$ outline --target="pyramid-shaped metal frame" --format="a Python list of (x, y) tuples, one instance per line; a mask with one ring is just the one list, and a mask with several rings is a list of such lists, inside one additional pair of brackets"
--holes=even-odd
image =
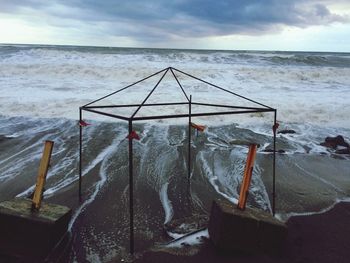
[[(82, 113), (85, 111), (103, 115), (128, 121), (128, 150), (129, 154), (128, 158), (129, 164), (129, 198), (130, 232), (130, 253), (134, 254), (134, 225), (133, 184), (133, 140), (136, 137), (130, 136), (136, 132), (133, 130), (133, 122), (137, 121), (176, 118), (181, 118), (188, 117), (189, 122), (188, 129), (188, 181), (190, 184), (191, 172), (191, 117), (240, 114), (262, 112), (274, 112), (273, 139), (273, 162), (272, 203), (272, 208), (273, 216), (275, 213), (275, 170), (276, 148), (276, 130), (278, 126), (276, 120), (277, 110), (258, 102), (213, 84), (172, 67), (168, 67), (134, 83), (107, 95), (101, 98), (95, 100), (79, 108), (80, 129), (79, 136), (79, 199), (82, 200), (82, 143), (82, 139), (84, 122)], [(180, 73), (227, 93), (258, 105), (260, 107), (244, 107), (232, 105), (227, 105), (203, 103), (192, 101), (192, 96), (186, 93), (175, 72)], [(105, 105), (93, 106), (91, 105), (129, 88), (158, 74), (162, 74), (157, 83), (140, 104), (116, 105)], [(185, 102), (169, 103), (159, 102), (161, 103), (146, 103), (149, 98), (157, 88), (164, 77), (170, 70), (179, 87), (183, 93), (186, 100)], [(170, 106), (171, 105), (188, 105), (189, 110), (187, 114), (155, 115), (150, 116), (138, 117), (136, 115), (142, 107)], [(127, 117), (105, 112), (101, 110), (108, 108), (122, 108), (125, 107), (138, 107), (132, 115)], [(226, 111), (191, 113), (191, 105), (196, 105), (206, 107), (212, 107), (229, 109)]]
[[(111, 117), (128, 121), (133, 121), (154, 120), (158, 119), (181, 118), (190, 117), (190, 112), (185, 114), (152, 115), (146, 116), (136, 116), (142, 107), (149, 107), (185, 105), (191, 106), (192, 105), (203, 106), (203, 108), (208, 109), (208, 107), (225, 109), (225, 111), (205, 111), (198, 113), (191, 113), (191, 117), (196, 117), (218, 115), (224, 115), (239, 114), (263, 112), (272, 112), (276, 110), (271, 107), (226, 89), (199, 78), (172, 67), (168, 67), (149, 76), (109, 94), (93, 101), (79, 108), (86, 111)], [(192, 101), (192, 95), (187, 94), (181, 83), (175, 73), (179, 73), (206, 84), (218, 90), (225, 92), (230, 95), (238, 97), (246, 101), (248, 101), (258, 106), (256, 107), (248, 107), (233, 105), (203, 103)], [(159, 74), (160, 78), (156, 84), (140, 104), (125, 104), (103, 105), (94, 106), (93, 104), (100, 102), (107, 98), (120, 92), (128, 89), (135, 85), (144, 81)], [(169, 71), (172, 74), (186, 100), (185, 101), (169, 103), (164, 102), (154, 103), (147, 103), (147, 101), (159, 86), (165, 76)], [(130, 108), (133, 107), (137, 108), (130, 116), (126, 116), (105, 112), (104, 109), (117, 108)]]

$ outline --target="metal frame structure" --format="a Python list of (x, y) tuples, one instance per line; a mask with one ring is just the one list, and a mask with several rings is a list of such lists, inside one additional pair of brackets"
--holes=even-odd
[[(129, 85), (114, 92), (93, 101), (79, 108), (79, 118), (81, 123), (83, 120), (83, 111), (94, 113), (102, 115), (127, 121), (128, 125), (129, 135), (133, 130), (133, 122), (138, 121), (177, 118), (188, 118), (189, 122), (188, 129), (188, 180), (190, 180), (191, 170), (191, 117), (198, 117), (220, 115), (228, 115), (254, 113), (274, 112), (274, 127), (278, 125), (276, 122), (277, 110), (273, 108), (218, 86), (172, 67), (168, 67), (151, 75)], [(217, 89), (255, 104), (260, 107), (245, 107), (230, 105), (203, 103), (196, 102), (192, 100), (192, 95), (188, 95), (179, 80), (175, 73), (182, 74)], [(139, 104), (115, 105), (105, 105), (93, 106), (93, 104), (118, 93), (146, 80), (157, 75), (161, 75), (159, 80), (143, 101)], [(148, 98), (152, 95), (168, 72), (171, 73), (186, 99), (184, 102), (166, 103), (147, 103)], [(133, 139), (129, 137), (129, 196), (130, 228), (130, 253), (134, 254), (134, 226), (133, 181)], [(188, 114), (155, 115), (139, 117), (136, 116), (139, 111), (142, 107), (171, 106), (177, 105), (188, 105)], [(275, 213), (275, 177), (276, 141), (276, 130), (274, 128), (273, 133), (273, 176), (272, 199), (272, 208), (273, 216)], [(79, 140), (79, 198), (81, 201), (82, 191), (82, 138), (83, 134), (82, 129), (82, 125), (80, 125)], [(137, 107), (136, 111), (129, 117), (104, 112), (103, 109), (114, 108), (128, 108)], [(192, 105), (207, 107), (205, 106), (227, 109), (224, 111), (192, 113)]]

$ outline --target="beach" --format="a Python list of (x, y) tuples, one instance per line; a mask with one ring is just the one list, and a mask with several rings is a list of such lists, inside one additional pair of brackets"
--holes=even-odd
[[(134, 260), (129, 255), (129, 196), (127, 123), (89, 113), (82, 116), (90, 125), (83, 128), (83, 199), (78, 199), (79, 127), (77, 122), (80, 106), (169, 66), (175, 67), (277, 109), (280, 130), (293, 130), (293, 133), (277, 133), (276, 184), (276, 217), (288, 223), (290, 244), (286, 253), (289, 261), (260, 256), (261, 262), (302, 262), (308, 259), (328, 262), (328, 248), (338, 254), (340, 263), (347, 254), (340, 244), (344, 243), (341, 235), (334, 237), (333, 233), (346, 234), (346, 217), (350, 210), (348, 203), (340, 203), (331, 209), (336, 203), (350, 200), (350, 155), (337, 153), (335, 149), (319, 145), (329, 136), (341, 135), (350, 143), (350, 128), (347, 115), (349, 97), (350, 55), (343, 53), (241, 52), (218, 51), (122, 49), (46, 46), (1, 46), (0, 47), (0, 89), (1, 93), (0, 140), (0, 201), (18, 197), (28, 197), (33, 191), (44, 140), (51, 140), (55, 143), (44, 196), (45, 201), (68, 206), (74, 210), (69, 229), (72, 236), (72, 245), (65, 262), (117, 262)], [(267, 113), (246, 115), (193, 118), (195, 122), (206, 126), (205, 132), (193, 132), (191, 141), (192, 157), (191, 181), (189, 186), (187, 165), (188, 135), (187, 119), (140, 122), (133, 126), (141, 138), (134, 142), (134, 166), (135, 262), (157, 262), (161, 259), (170, 262), (214, 262), (232, 262), (230, 258), (222, 258), (216, 254), (204, 230), (204, 238), (195, 239), (192, 243), (171, 248), (164, 244), (195, 230), (206, 229), (212, 201), (218, 198), (224, 198), (233, 203), (237, 202), (249, 143), (259, 144), (247, 206), (272, 212), (272, 161), (273, 115)], [(244, 104), (207, 87), (180, 76), (185, 88), (198, 100)], [(128, 92), (108, 99), (105, 103), (140, 102), (157, 81), (153, 79), (147, 83)], [(170, 102), (178, 101), (180, 95), (175, 92), (176, 86), (169, 77), (160, 93), (150, 97), (150, 103), (165, 98)], [(323, 241), (317, 247), (309, 231), (319, 232), (335, 219), (342, 224), (336, 229), (330, 227), (323, 237), (330, 242)], [(163, 107), (163, 113), (188, 111), (184, 108)], [(256, 258), (238, 256), (237, 262), (255, 262)], [(158, 112), (150, 110), (139, 113), (142, 117)], [(321, 252), (314, 257), (309, 254), (320, 248)], [(303, 241), (297, 241), (300, 234)]]

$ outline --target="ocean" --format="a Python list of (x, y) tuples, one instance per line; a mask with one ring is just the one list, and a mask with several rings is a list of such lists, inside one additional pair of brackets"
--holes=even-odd
[[(83, 201), (78, 200), (78, 185), (79, 127), (77, 123), (79, 116), (79, 107), (168, 67), (172, 67), (276, 109), (280, 130), (293, 130), (294, 133), (278, 134), (276, 168), (276, 211), (279, 218), (286, 221), (292, 215), (317, 213), (328, 209), (341, 200), (350, 200), (350, 156), (320, 145), (327, 136), (341, 135), (350, 143), (350, 123), (348, 115), (350, 96), (350, 53), (190, 50), (28, 45), (3, 45), (0, 49), (0, 201), (18, 197), (27, 197), (33, 191), (44, 141), (52, 139), (55, 143), (44, 196), (47, 201), (69, 206), (74, 210), (70, 227), (72, 242), (68, 262), (99, 262), (128, 261), (129, 228), (128, 199), (128, 163), (127, 122), (84, 112), (84, 119), (92, 125), (83, 128)], [(271, 212), (272, 186), (272, 154), (265, 150), (272, 149), (272, 133), (273, 117), (271, 113), (194, 117), (193, 122), (206, 126), (205, 132), (192, 135), (192, 156), (191, 185), (189, 190), (187, 178), (188, 119), (175, 119), (137, 122), (134, 127), (141, 139), (134, 142), (135, 204), (135, 242), (136, 255), (155, 247), (184, 254), (182, 245), (163, 245), (173, 239), (194, 230), (205, 228), (208, 220), (212, 199), (223, 198), (237, 203), (247, 152), (247, 143), (256, 142), (259, 146), (247, 205)], [(196, 102), (249, 106), (253, 104), (178, 73), (178, 78), (186, 91)], [(155, 77), (97, 103), (101, 105), (142, 102), (160, 78)], [(155, 92), (149, 98), (148, 103), (185, 101), (171, 73), (167, 74)], [(144, 116), (187, 112), (187, 107), (143, 108), (138, 114)], [(129, 117), (133, 111), (119, 110), (114, 112)], [(195, 248), (200, 239), (189, 241)]]

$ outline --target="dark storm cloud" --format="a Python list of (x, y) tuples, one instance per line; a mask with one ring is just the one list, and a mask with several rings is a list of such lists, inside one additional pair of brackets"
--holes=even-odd
[(160, 37), (170, 38), (175, 36), (188, 37), (196, 37), (237, 34), (262, 34), (281, 30), (285, 26), (307, 27), (314, 25), (324, 25), (334, 22), (347, 22), (348, 18), (332, 13), (327, 6), (330, 3), (342, 3), (346, 0), (335, 0), (331, 1), (325, 0), (239, 0), (177, 0), (170, 1), (154, 0), (124, 0), (120, 1), (114, 0), (64, 0), (60, 1), (26, 0), (0, 0), (0, 12), (24, 12), (29, 8), (40, 11), (59, 20), (71, 19), (86, 23), (105, 23), (106, 28), (114, 35), (119, 35), (152, 39)]
[[(266, 25), (280, 24), (296, 26), (306, 26), (345, 20), (342, 17), (331, 13), (326, 5), (328, 1), (300, 0), (234, 0), (178, 0), (170, 1), (156, 0), (146, 1), (142, 0), (124, 1), (105, 0), (103, 1), (87, 0), (79, 2), (75, 1), (75, 5), (96, 11), (97, 18), (101, 19), (105, 18), (108, 19), (121, 18), (146, 23), (163, 20), (172, 20), (179, 16), (191, 18), (195, 21), (210, 24), (239, 26), (246, 27), (255, 26), (260, 27)], [(65, 4), (69, 5), (73, 2), (67, 0)]]

